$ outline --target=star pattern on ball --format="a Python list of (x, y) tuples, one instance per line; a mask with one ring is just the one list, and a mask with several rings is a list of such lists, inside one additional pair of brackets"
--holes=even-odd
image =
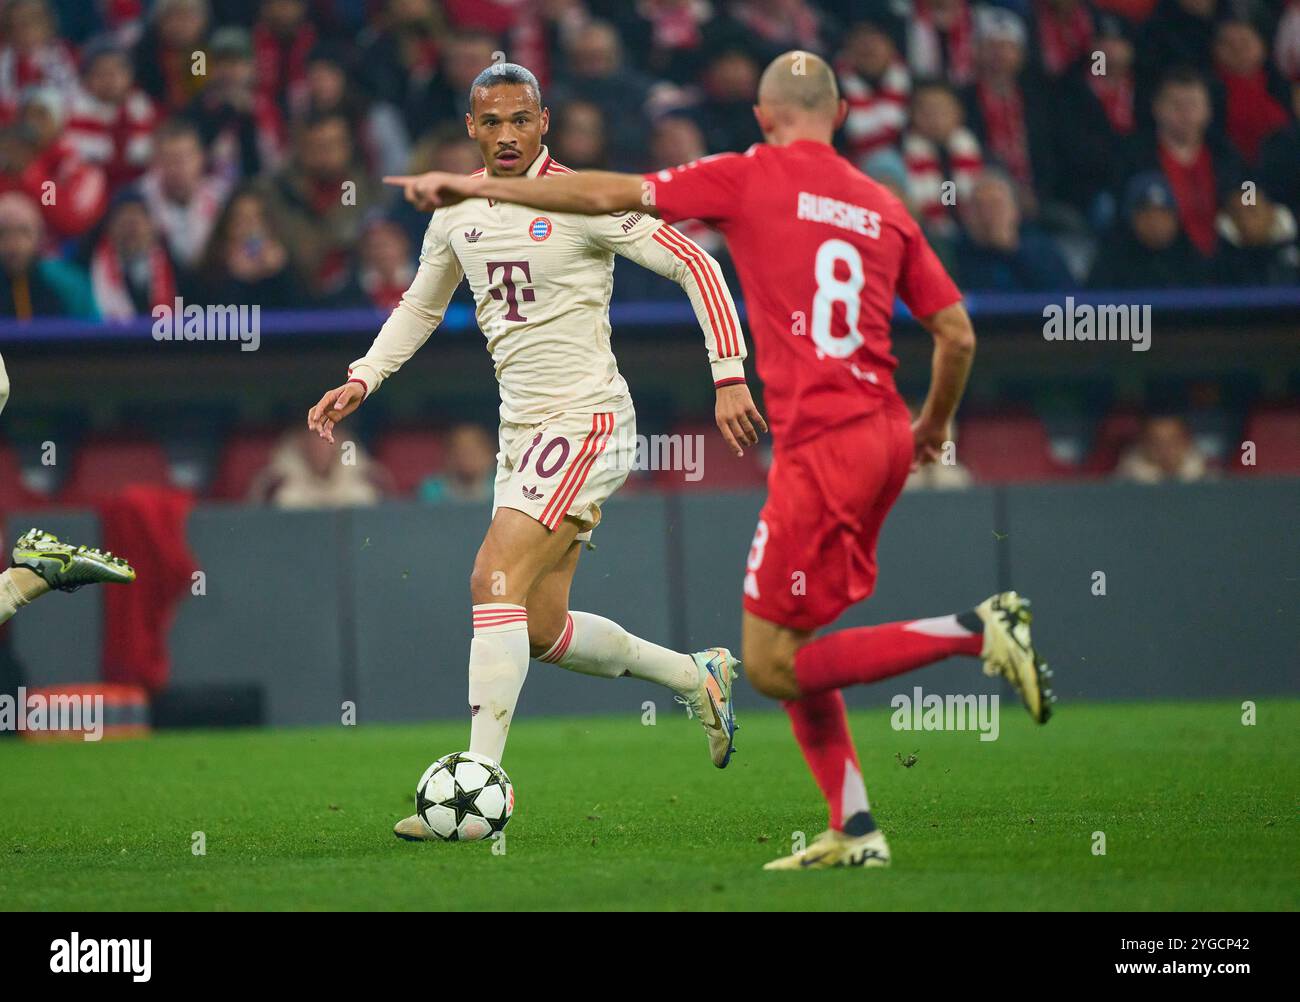
[(428, 808), (436, 806), (437, 802), (429, 799), (425, 795), (428, 784), (428, 782), (417, 790), (417, 796), (416, 813), (427, 825), (428, 819), (425, 812)]
[(450, 799), (444, 801), (444, 805), (455, 811), (456, 818), (455, 822), (458, 829), (465, 816), (471, 815), (484, 817), (475, 804), (475, 800), (480, 790), (466, 791), (455, 778), (453, 771), (454, 793)]

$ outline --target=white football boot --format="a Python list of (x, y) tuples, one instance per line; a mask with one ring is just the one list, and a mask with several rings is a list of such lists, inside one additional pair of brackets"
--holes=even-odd
[(678, 697), (704, 727), (708, 741), (711, 760), (717, 768), (725, 768), (734, 750), (734, 736), (737, 728), (732, 697), (732, 682), (737, 674), (736, 669), (742, 664), (726, 648), (716, 647), (690, 655), (698, 669), (700, 678), (699, 687), (690, 694)]
[(1053, 674), (1033, 647), (1030, 629), (1031, 620), (1030, 602), (1012, 590), (989, 597), (973, 610), (984, 623), (984, 637), (981, 655), (986, 676), (1006, 678), (1020, 696), (1031, 717), (1039, 724), (1046, 723), (1051, 714), (1051, 705), (1057, 700), (1046, 682)]
[(393, 829), (394, 835), (400, 839), (411, 841), (439, 841), (438, 837), (417, 814), (398, 821)]
[(854, 836), (833, 829), (822, 833), (802, 851), (771, 861), (762, 868), (769, 871), (862, 867), (887, 867), (891, 858), (887, 841), (879, 828), (860, 836)]

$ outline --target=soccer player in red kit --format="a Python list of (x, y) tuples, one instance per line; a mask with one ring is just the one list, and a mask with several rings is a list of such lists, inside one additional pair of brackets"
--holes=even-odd
[[(986, 673), (1008, 678), (1037, 722), (1047, 721), (1052, 697), (1044, 682), (1049, 673), (1031, 644), (1028, 602), (1012, 591), (995, 595), (962, 614), (835, 631), (816, 637), (816, 632), (874, 591), (877, 535), (912, 466), (939, 459), (972, 362), (975, 338), (958, 290), (901, 202), (834, 152), (830, 140), (847, 113), (829, 66), (813, 53), (791, 52), (778, 57), (763, 73), (755, 113), (767, 141), (741, 154), (723, 154), (645, 176), (585, 171), (553, 180), (471, 179), (439, 174), (394, 179), (416, 204), (446, 205), (474, 195), (550, 210), (592, 214), (640, 210), (668, 220), (701, 219), (723, 232), (740, 276), (774, 441), (774, 461), (744, 580), (743, 659), (750, 684), (784, 704), (804, 756), (829, 805), (830, 829), (803, 850), (768, 864), (771, 870), (888, 865), (890, 849), (872, 817), (839, 689), (883, 679), (955, 655), (980, 657)], [(934, 338), (931, 389), (914, 423), (894, 385), (890, 325), (896, 295)]]

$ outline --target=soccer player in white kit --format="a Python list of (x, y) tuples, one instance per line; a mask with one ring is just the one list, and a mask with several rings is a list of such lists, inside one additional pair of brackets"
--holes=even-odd
[[(661, 683), (683, 698), (706, 730), (713, 764), (724, 768), (732, 752), (735, 725), (730, 686), (739, 662), (723, 647), (684, 655), (633, 636), (608, 619), (568, 609), (568, 594), (583, 543), (601, 519), (602, 505), (626, 481), (635, 448), (635, 413), (610, 345), (609, 307), (614, 253), (677, 281), (688, 295), (705, 336), (717, 396), (716, 423), (737, 455), (767, 429), (744, 381), (745, 344), (733, 301), (716, 261), (691, 241), (647, 213), (590, 217), (537, 211), (479, 198), (434, 213), (426, 233), (416, 278), (364, 357), (351, 365), (348, 382), (326, 393), (308, 415), (308, 425), (332, 443), (334, 425), (353, 411), (423, 345), (438, 324), (461, 277), (468, 278), (501, 390), (499, 447), (493, 518), (475, 562), (470, 584), (474, 633), (469, 657), (470, 750), (499, 762), (531, 656), (576, 672), (610, 678), (630, 676)], [(516, 64), (502, 63), (483, 71), (471, 87), (467, 132), (478, 142), (490, 175), (534, 177), (570, 171), (554, 162), (541, 140), (550, 123), (535, 76)], [(417, 814), (398, 823), (394, 834), (415, 841), (434, 837)]]

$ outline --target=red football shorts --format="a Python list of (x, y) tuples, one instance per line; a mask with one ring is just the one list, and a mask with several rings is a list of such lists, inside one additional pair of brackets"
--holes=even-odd
[(758, 617), (793, 629), (812, 630), (834, 621), (847, 608), (872, 594), (877, 574), (876, 551), (878, 534), (909, 473), (914, 450), (909, 414), (900, 404), (887, 404), (874, 414), (826, 432), (776, 454), (768, 478), (768, 498), (760, 516), (748, 559), (744, 588), (744, 608)]

